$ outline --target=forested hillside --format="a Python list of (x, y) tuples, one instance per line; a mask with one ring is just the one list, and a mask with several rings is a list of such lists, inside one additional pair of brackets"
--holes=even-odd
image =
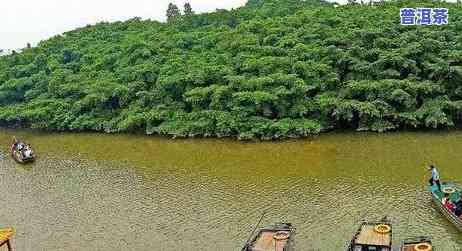
[[(373, 4), (357, 4), (338, 6), (317, 1), (285, 0), (252, 0), (244, 7), (230, 11), (223, 10), (199, 15), (191, 13), (170, 17), (167, 24), (135, 18), (125, 22), (103, 23), (71, 31), (42, 42), (37, 47), (24, 49), (21, 53), (0, 57), (0, 125), (28, 127), (55, 130), (90, 130), (110, 132), (142, 132), (180, 137), (206, 136), (271, 139), (306, 136), (335, 128), (381, 131), (415, 128), (447, 128), (456, 126), (461, 122), (462, 102), (462, 5), (429, 1), (396, 1)], [(400, 7), (449, 7), (449, 26), (400, 26), (399, 11)]]

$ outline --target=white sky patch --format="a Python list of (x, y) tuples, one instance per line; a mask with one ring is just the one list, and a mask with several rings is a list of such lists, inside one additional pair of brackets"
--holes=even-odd
[[(196, 13), (209, 12), (219, 9), (230, 9), (243, 6), (248, 0), (131, 0), (1, 0), (0, 7), (0, 49), (13, 49), (25, 47), (28, 42), (35, 46), (40, 41), (73, 29), (87, 25), (103, 21), (123, 21), (137, 16), (146, 19), (164, 21), (167, 7), (170, 2), (174, 2), (182, 9), (185, 2), (190, 2), (193, 8)], [(338, 0), (337, 3), (346, 3), (348, 0)]]
[(73, 29), (84, 26), (88, 24), (94, 24), (103, 21), (121, 21), (136, 17), (140, 17), (146, 19), (165, 21), (165, 15), (168, 4), (172, 1), (182, 9), (185, 2), (190, 2), (193, 8), (196, 13), (209, 12), (219, 9), (230, 9), (245, 6), (246, 0), (172, 0), (66, 0), (2, 0), (0, 4), (0, 49), (12, 49), (25, 47), (28, 42), (35, 46), (40, 41)]

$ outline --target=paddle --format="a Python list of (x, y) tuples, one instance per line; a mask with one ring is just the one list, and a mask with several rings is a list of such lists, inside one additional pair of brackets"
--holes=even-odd
[(253, 236), (258, 227), (263, 219), (267, 211), (268, 210), (264, 210), (257, 224), (254, 229), (251, 233), (247, 241), (246, 242), (245, 246), (247, 246), (251, 240), (251, 239)]

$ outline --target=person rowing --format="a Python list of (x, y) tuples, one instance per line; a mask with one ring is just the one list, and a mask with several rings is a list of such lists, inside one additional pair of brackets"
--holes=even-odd
[(435, 166), (434, 165), (430, 165), (429, 170), (431, 171), (432, 175), (432, 176), (429, 181), (430, 185), (432, 186), (436, 183), (437, 186), (439, 191), (441, 191), (440, 177), (438, 172)]

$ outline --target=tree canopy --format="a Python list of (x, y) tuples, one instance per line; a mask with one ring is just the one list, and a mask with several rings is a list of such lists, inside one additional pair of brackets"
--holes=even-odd
[[(202, 136), (271, 139), (308, 136), (332, 129), (343, 128), (358, 130), (384, 131), (415, 128), (446, 128), (459, 126), (462, 118), (462, 9), (459, 4), (436, 1), (395, 1), (337, 6), (323, 1), (281, 0), (249, 0), (246, 6), (232, 10), (218, 10), (212, 13), (196, 14), (189, 8), (183, 16), (175, 5), (170, 6), (168, 15), (176, 21), (164, 23), (136, 18), (124, 22), (102, 23), (77, 29), (41, 42), (37, 47), (25, 48), (19, 53), (0, 57), (0, 126), (18, 126), (55, 130), (86, 130), (112, 132), (141, 132), (179, 137)], [(442, 26), (400, 26), (399, 11), (401, 7), (447, 7), (450, 13), (449, 24)]]

